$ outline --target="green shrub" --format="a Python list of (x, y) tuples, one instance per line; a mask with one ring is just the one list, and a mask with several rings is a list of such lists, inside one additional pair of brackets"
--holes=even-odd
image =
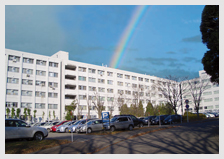
[[(197, 120), (198, 119), (197, 114), (196, 114), (189, 112), (188, 113), (188, 119), (191, 120)], [(203, 114), (199, 113), (199, 119), (203, 119), (207, 117)], [(185, 111), (184, 116), (181, 117), (183, 117), (183, 121), (187, 121), (187, 111), (186, 113)]]

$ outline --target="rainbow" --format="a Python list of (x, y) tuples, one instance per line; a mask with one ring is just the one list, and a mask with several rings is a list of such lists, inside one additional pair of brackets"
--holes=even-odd
[(128, 24), (123, 32), (123, 33), (118, 43), (117, 47), (114, 52), (110, 63), (110, 67), (114, 68), (118, 68), (119, 64), (120, 64), (121, 60), (124, 55), (125, 50), (135, 30), (135, 29), (148, 7), (149, 6), (137, 6)]

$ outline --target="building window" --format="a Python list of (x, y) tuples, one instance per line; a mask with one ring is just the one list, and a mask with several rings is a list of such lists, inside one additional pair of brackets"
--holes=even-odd
[(82, 100), (86, 100), (86, 95), (79, 95), (79, 99)]
[(215, 105), (215, 108), (219, 108), (219, 105)]
[(36, 91), (35, 94), (36, 97), (45, 97), (45, 92)]
[(125, 94), (130, 95), (131, 95), (131, 91), (125, 90)]
[(89, 91), (96, 91), (96, 87), (89, 86)]
[(22, 73), (32, 75), (33, 73), (33, 69), (23, 68)]
[(22, 102), (21, 104), (21, 108), (32, 108), (32, 103), (28, 103)]
[(45, 81), (38, 81), (37, 79), (36, 84), (36, 86), (45, 86)]
[(57, 98), (58, 97), (58, 93), (49, 92), (48, 95), (48, 97), (53, 98)]
[(204, 87), (204, 89), (208, 89), (211, 88), (211, 85), (208, 85)]
[(130, 87), (130, 83), (125, 82), (125, 86), (128, 87)]
[(145, 85), (145, 89), (150, 89), (148, 88), (150, 87)]
[(45, 76), (46, 76), (46, 71), (36, 70), (36, 75)]
[(132, 76), (132, 80), (137, 80), (137, 77), (136, 76)]
[(24, 56), (23, 61), (25, 63), (33, 64), (33, 62), (34, 60), (30, 58), (25, 58)]
[(7, 83), (18, 84), (19, 83), (19, 79), (17, 78), (12, 78), (8, 77), (7, 79)]
[(18, 107), (18, 102), (6, 102), (6, 107)]
[(113, 89), (108, 88), (107, 91), (107, 93), (113, 93)]
[(113, 85), (113, 81), (111, 80), (107, 80), (107, 84)]
[(114, 107), (112, 106), (108, 106), (108, 111), (114, 111)]
[(58, 83), (54, 82), (50, 82), (48, 83), (49, 87), (56, 88), (58, 87)]
[(210, 102), (214, 100), (211, 98), (207, 98), (209, 99), (204, 99), (204, 102)]
[(18, 73), (19, 71), (19, 67), (16, 67), (8, 66), (8, 71), (10, 72), (14, 72)]
[(95, 74), (96, 70), (96, 69), (89, 68), (88, 71), (89, 69), (89, 73), (91, 73)]
[(103, 96), (101, 96), (99, 97), (100, 101), (105, 101), (105, 97)]
[(118, 86), (123, 86), (123, 82), (118, 81), (118, 83), (117, 81)]
[(98, 91), (101, 92), (105, 92), (105, 88), (99, 87), (98, 86)]
[(32, 91), (22, 90), (21, 95), (24, 96), (32, 96)]
[(77, 69), (81, 72), (86, 72), (86, 68), (82, 67), (80, 67)]
[(125, 79), (130, 79), (130, 75), (125, 75)]
[(143, 81), (143, 78), (142, 77), (138, 77), (138, 81)]
[(9, 55), (8, 58), (8, 60), (15, 62), (19, 62), (20, 61), (20, 57), (19, 56)]
[(6, 92), (7, 95), (18, 95), (18, 90), (11, 89), (7, 89)]
[(22, 84), (27, 85), (33, 85), (33, 80), (23, 79), (22, 80)]
[(123, 78), (123, 74), (117, 73), (117, 77), (119, 78)]
[(107, 75), (111, 77), (113, 76), (113, 72), (109, 72), (108, 70)]
[(147, 78), (145, 78), (145, 82), (149, 82), (149, 79)]
[(214, 99), (215, 101), (219, 101), (219, 97), (215, 97)]
[(46, 66), (46, 61), (40, 60), (36, 60), (36, 64), (39, 65)]
[(58, 67), (58, 63), (53, 62), (49, 62), (49, 66), (52, 67), (56, 67), (57, 68)]
[(215, 90), (217, 91), (214, 91), (214, 94), (219, 94), (219, 90)]
[(49, 72), (49, 77), (58, 77), (58, 73), (53, 72)]
[(204, 92), (203, 95), (211, 95), (212, 94), (211, 90), (210, 92)]
[(124, 91), (122, 90), (118, 90), (118, 94), (122, 95), (123, 93), (124, 95)]
[(102, 76), (104, 75), (104, 71), (100, 70), (98, 70), (98, 74)]
[(86, 86), (79, 85), (79, 90), (86, 90)]
[(141, 96), (144, 96), (144, 92), (139, 92), (140, 97)]
[(103, 79), (98, 79), (98, 83), (100, 83), (104, 84), (105, 82), (105, 80)]
[(81, 81), (86, 81), (86, 77), (82, 76), (80, 76), (77, 78)]
[(48, 109), (57, 109), (58, 108), (58, 104), (48, 104)]
[(150, 80), (151, 83), (155, 83), (155, 80), (151, 79)]
[(43, 103), (35, 103), (35, 108), (38, 109), (45, 109), (45, 104)]
[(137, 88), (137, 84), (132, 84), (132, 88)]
[(86, 105), (80, 105), (78, 106), (79, 110), (87, 110), (87, 109)]
[(95, 83), (96, 82), (96, 78), (89, 77), (89, 82), (94, 82)]
[(96, 100), (96, 96), (90, 96), (89, 94), (89, 100), (91, 100), (95, 101)]

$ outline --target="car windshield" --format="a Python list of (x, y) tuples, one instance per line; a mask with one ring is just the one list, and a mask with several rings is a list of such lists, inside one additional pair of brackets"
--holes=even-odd
[(75, 122), (74, 126), (75, 125), (77, 125), (82, 121), (79, 121)]
[(65, 122), (61, 125), (66, 125), (70, 122)]
[(113, 122), (117, 120), (117, 118), (113, 118), (109, 121)]

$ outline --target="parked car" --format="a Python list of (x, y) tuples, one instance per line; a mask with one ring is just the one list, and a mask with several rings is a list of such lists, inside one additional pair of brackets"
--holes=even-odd
[(53, 126), (50, 128), (50, 132), (56, 132), (57, 127), (61, 125), (66, 122), (69, 122), (67, 121), (63, 121), (59, 123), (58, 124)]
[(81, 119), (83, 120), (79, 120), (74, 123), (74, 124), (69, 127), (68, 126), (68, 130), (71, 134), (71, 132), (76, 132), (78, 126), (79, 126), (86, 123), (87, 120), (87, 122), (93, 119)]
[(127, 116), (131, 117), (134, 123), (134, 127), (135, 126), (143, 127), (144, 125), (144, 121), (143, 120), (138, 118), (133, 115), (116, 115), (113, 117), (123, 116)]
[(68, 133), (69, 131), (68, 132), (68, 127), (74, 124), (76, 121), (69, 121), (71, 122), (66, 122), (56, 128), (56, 132), (64, 132)]
[(126, 129), (133, 130), (134, 126), (134, 123), (131, 117), (130, 116), (126, 116), (122, 115), (123, 116), (116, 116), (111, 119), (110, 122), (104, 123), (103, 126), (104, 128), (108, 130), (108, 129), (112, 131), (112, 132), (119, 129)]
[(34, 126), (43, 126), (48, 122), (41, 122), (39, 123), (32, 125)]
[(163, 124), (172, 124), (177, 122), (181, 122), (181, 115), (170, 115), (163, 120)]
[(159, 121), (162, 125), (163, 124), (163, 120), (168, 116), (170, 115), (161, 115), (159, 116), (155, 116), (157, 117), (153, 118), (151, 124), (155, 125), (159, 125)]
[(53, 126), (58, 124), (60, 122), (58, 121), (53, 121), (55, 122), (51, 122), (47, 123), (43, 126), (42, 127), (47, 129), (48, 131), (49, 132), (50, 132), (50, 128)]
[(144, 125), (148, 125), (148, 121), (150, 121), (150, 125), (152, 120), (152, 119), (156, 117), (157, 116), (147, 116), (149, 117), (144, 117), (143, 121), (144, 123)]
[(82, 132), (86, 132), (87, 130), (87, 133), (90, 133), (94, 131), (101, 131), (103, 128), (103, 121), (100, 119), (93, 119), (95, 120), (91, 120), (86, 123), (87, 124), (83, 124), (79, 126), (78, 126), (76, 131), (78, 132), (76, 133)]
[(32, 127), (30, 126), (25, 122), (19, 119), (5, 119), (5, 139), (27, 139), (42, 140), (48, 136), (48, 132), (45, 128), (39, 127)]

